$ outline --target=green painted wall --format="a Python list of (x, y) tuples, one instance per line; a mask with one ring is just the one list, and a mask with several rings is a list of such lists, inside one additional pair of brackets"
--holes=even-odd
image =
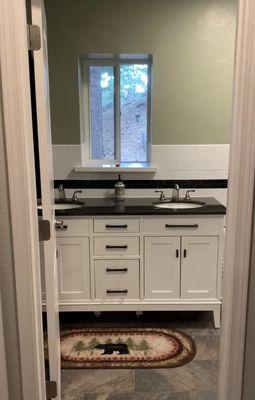
[(81, 0), (45, 0), (48, 26), (52, 125), (53, 143), (58, 144), (80, 144), (79, 102), (78, 87), (78, 55), (91, 52), (128, 53), (146, 53), (153, 54), (153, 87), (152, 130), (153, 144), (205, 144), (228, 143), (230, 127), (235, 35), (237, 0)]

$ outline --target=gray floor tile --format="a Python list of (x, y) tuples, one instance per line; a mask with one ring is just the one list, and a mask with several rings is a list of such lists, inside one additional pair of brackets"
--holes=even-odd
[(188, 392), (180, 393), (171, 393), (166, 391), (162, 392), (138, 392), (127, 394), (113, 394), (108, 397), (107, 400), (191, 400)]
[(161, 370), (157, 369), (158, 370), (152, 369), (143, 369), (139, 370), (135, 370), (135, 391), (138, 392), (159, 391), (169, 391), (169, 383), (167, 378), (163, 375)]
[[(172, 328), (183, 330), (195, 340), (197, 348), (197, 355), (193, 361), (179, 368), (169, 369), (108, 370), (62, 370), (62, 400), (217, 400), (217, 395), (215, 391), (218, 381), (218, 361), (220, 334), (220, 330), (214, 329), (211, 313), (180, 313), (161, 313), (151, 314), (147, 313), (139, 319), (125, 318), (120, 313), (120, 320), (106, 314), (101, 318), (93, 318), (80, 321), (79, 327), (115, 327), (122, 326)], [(73, 321), (69, 327), (65, 322), (65, 328), (75, 327)]]
[(70, 400), (79, 400), (84, 398), (83, 394), (89, 395), (91, 393), (104, 395), (108, 393), (130, 392), (134, 391), (134, 370), (126, 370), (122, 369), (118, 370), (101, 370), (97, 369), (93, 370), (85, 369), (74, 369), (76, 370), (67, 369), (62, 371), (62, 389), (63, 399), (65, 395), (67, 400), (70, 396)]
[(165, 370), (167, 369), (162, 370), (163, 375), (168, 378), (169, 386), (171, 391), (179, 391), (177, 392), (186, 391), (192, 391), (213, 390), (217, 387), (218, 379), (218, 361), (192, 361), (192, 362), (183, 366), (179, 368), (171, 369)]
[(218, 360), (219, 358), (219, 350), (220, 338), (217, 336), (197, 336), (196, 338), (195, 336), (196, 349), (196, 353), (195, 360)]
[(218, 378), (218, 365), (217, 361), (192, 361), (192, 362), (181, 367), (169, 369), (148, 370), (136, 370), (135, 375), (135, 391), (167, 391), (176, 392), (199, 391), (206, 389), (210, 390), (214, 390), (217, 384)]
[(202, 391), (198, 392), (190, 392), (190, 400), (217, 400), (217, 392), (213, 391)]
[(191, 400), (188, 392), (179, 393), (161, 392), (152, 392), (148, 393), (136, 393), (135, 396), (135, 400)]
[(184, 328), (183, 331), (184, 332), (190, 336), (195, 339), (196, 337), (205, 336), (213, 336), (220, 337), (220, 329), (215, 329), (197, 328)]
[(107, 400), (134, 400), (134, 393), (113, 393), (108, 395)]

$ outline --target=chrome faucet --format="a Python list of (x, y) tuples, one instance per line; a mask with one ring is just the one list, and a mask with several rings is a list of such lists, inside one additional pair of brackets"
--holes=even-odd
[(61, 186), (60, 184), (58, 188), (59, 194), (59, 200), (62, 201), (66, 200), (66, 198), (65, 189), (63, 184), (61, 184)]
[(187, 191), (184, 198), (185, 201), (190, 201), (191, 199), (190, 194), (191, 192), (195, 192), (195, 190), (193, 189), (191, 190), (187, 190)]
[(173, 189), (172, 196), (172, 201), (179, 201), (179, 195), (180, 189), (178, 184), (176, 184)]
[(81, 190), (77, 190), (75, 191), (74, 192), (72, 198), (73, 201), (78, 201), (78, 196), (77, 195), (78, 193), (82, 193), (82, 191)]
[(155, 190), (155, 193), (160, 193), (160, 197), (159, 200), (161, 201), (165, 201), (166, 199), (165, 194), (164, 196), (164, 191), (159, 190)]

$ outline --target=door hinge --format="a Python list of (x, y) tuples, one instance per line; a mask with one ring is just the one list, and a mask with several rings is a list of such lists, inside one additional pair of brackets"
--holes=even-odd
[(50, 234), (50, 222), (48, 220), (44, 220), (40, 219), (38, 223), (39, 225), (39, 241), (46, 241), (50, 240), (51, 235)]
[(40, 27), (36, 25), (28, 24), (28, 49), (34, 51), (39, 50), (41, 47), (41, 36)]
[(54, 381), (46, 381), (46, 392), (47, 400), (53, 399), (53, 398), (57, 397), (57, 383)]

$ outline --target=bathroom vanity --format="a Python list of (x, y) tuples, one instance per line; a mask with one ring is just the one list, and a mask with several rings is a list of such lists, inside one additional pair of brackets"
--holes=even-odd
[(207, 204), (203, 208), (180, 210), (156, 208), (153, 203), (156, 199), (128, 199), (120, 203), (107, 199), (84, 199), (84, 206), (77, 209), (56, 211), (56, 217), (59, 222), (57, 229), (57, 253), (59, 276), (59, 311), (155, 311), (159, 310), (188, 311), (197, 310), (214, 311), (215, 328), (220, 326), (221, 303), (221, 288), (223, 269), (224, 225), (225, 207), (212, 198), (199, 199)]

